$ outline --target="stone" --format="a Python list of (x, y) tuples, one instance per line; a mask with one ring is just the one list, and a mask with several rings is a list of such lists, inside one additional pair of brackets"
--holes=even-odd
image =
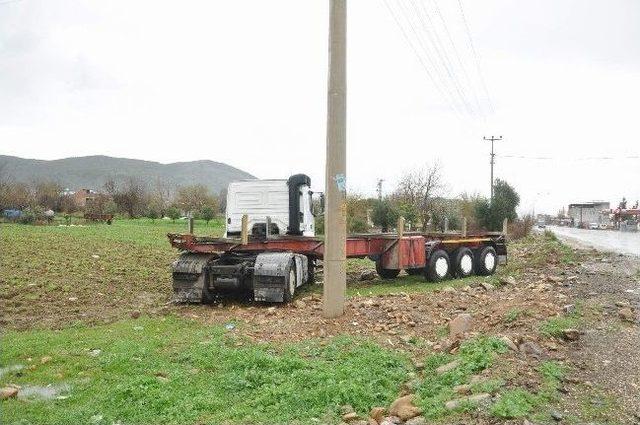
[(538, 359), (544, 357), (544, 353), (539, 345), (531, 341), (527, 341), (522, 343), (519, 347), (519, 351), (528, 356)]
[(41, 364), (45, 364), (50, 362), (52, 359), (52, 357), (50, 356), (45, 356), (41, 358)]
[(450, 335), (453, 336), (461, 335), (471, 330), (472, 326), (472, 316), (467, 313), (461, 313), (457, 317), (450, 321), (448, 326)]
[(445, 373), (450, 371), (454, 369), (459, 366), (461, 362), (459, 361), (461, 360), (457, 359), (456, 360), (441, 366), (436, 369), (436, 372), (439, 374)]
[(453, 410), (459, 407), (464, 404), (468, 403), (472, 403), (474, 404), (482, 402), (490, 399), (491, 395), (487, 393), (477, 394), (472, 396), (451, 400), (445, 403), (445, 408), (449, 410)]
[(506, 344), (508, 348), (512, 350), (517, 352), (518, 350), (518, 348), (516, 344), (507, 336), (503, 336), (499, 339), (502, 341)]
[(425, 367), (425, 363), (420, 361), (414, 361), (414, 368), (418, 371), (420, 371), (424, 369)]
[(635, 322), (635, 317), (634, 313), (631, 308), (627, 307), (623, 308), (622, 308), (618, 311), (618, 315), (622, 320), (630, 322)]
[(415, 417), (406, 421), (404, 425), (427, 425), (427, 423), (426, 419), (422, 416), (419, 416)]
[(552, 409), (550, 412), (550, 416), (556, 421), (561, 421), (565, 418), (564, 417), (562, 414), (562, 413), (555, 409)]
[(307, 304), (304, 301), (300, 300), (296, 300), (293, 304), (294, 308), (299, 309), (303, 309), (305, 308)]
[(362, 281), (368, 281), (373, 280), (375, 279), (377, 274), (375, 270), (363, 270), (360, 275), (359, 280)]
[(76, 297), (69, 297), (68, 300), (72, 302), (74, 302), (78, 300), (78, 298)]
[(384, 418), (383, 419), (380, 423), (380, 425), (397, 425), (402, 423), (402, 421), (399, 417), (395, 416), (388, 416)]
[(563, 305), (563, 312), (568, 315), (571, 314), (573, 314), (575, 311), (575, 305), (573, 304)]
[(464, 384), (460, 385), (454, 386), (453, 390), (458, 394), (463, 395), (469, 395), (471, 392), (471, 386), (467, 384)]
[(378, 423), (382, 423), (384, 416), (386, 413), (386, 408), (382, 407), (373, 407), (368, 415)]
[(503, 277), (500, 281), (501, 284), (506, 285), (516, 285), (516, 281), (514, 277), (512, 276), (506, 276), (508, 277)]
[(564, 329), (563, 332), (563, 337), (567, 340), (571, 341), (575, 341), (579, 339), (580, 335), (580, 332), (576, 329), (570, 328), (568, 329)]
[(350, 405), (344, 405), (340, 407), (341, 416), (342, 415), (346, 415), (346, 414), (355, 412), (354, 408)]
[(394, 401), (390, 406), (389, 411), (390, 415), (399, 417), (402, 421), (406, 421), (419, 415), (422, 413), (422, 410), (413, 404), (414, 397), (413, 393), (399, 398)]
[(17, 388), (11, 387), (5, 387), (1, 389), (0, 390), (0, 400), (5, 400), (11, 398), (16, 398), (18, 394), (19, 390)]
[(358, 420), (359, 418), (358, 414), (355, 412), (350, 412), (342, 415), (342, 420), (346, 422), (352, 422)]
[(447, 286), (442, 289), (442, 292), (449, 293), (455, 293), (456, 291), (456, 289), (450, 286)]
[(486, 282), (482, 282), (481, 285), (486, 291), (491, 291), (495, 289), (495, 287), (490, 283)]
[(130, 317), (134, 319), (138, 319), (140, 317), (141, 313), (140, 311), (136, 310), (132, 312), (131, 311)]
[(267, 312), (266, 310), (267, 315), (275, 315), (276, 313), (276, 307), (271, 307), (267, 308)]

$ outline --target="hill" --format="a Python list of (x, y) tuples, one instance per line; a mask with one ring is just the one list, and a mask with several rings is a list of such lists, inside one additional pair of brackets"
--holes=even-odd
[(216, 193), (227, 187), (228, 183), (235, 180), (256, 178), (251, 174), (226, 164), (208, 160), (162, 164), (157, 162), (104, 156), (97, 156), (75, 157), (56, 160), (39, 160), (0, 155), (0, 165), (5, 173), (16, 181), (27, 182), (42, 180), (51, 180), (59, 183), (64, 187), (72, 189), (85, 188), (101, 190), (108, 179), (113, 179), (118, 182), (132, 176), (150, 184), (159, 180), (169, 187), (173, 187), (196, 184), (203, 184)]

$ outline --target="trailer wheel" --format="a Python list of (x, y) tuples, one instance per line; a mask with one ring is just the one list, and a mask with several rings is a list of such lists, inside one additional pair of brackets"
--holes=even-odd
[(400, 271), (401, 270), (393, 269), (386, 269), (382, 267), (381, 260), (377, 260), (376, 263), (376, 271), (379, 276), (384, 279), (393, 279), (397, 277)]
[(405, 270), (408, 275), (420, 275), (424, 274), (425, 269), (423, 268), (411, 268)]
[(449, 275), (450, 271), (450, 260), (449, 256), (447, 252), (443, 250), (437, 250), (430, 255), (426, 269), (426, 276), (429, 281), (436, 282), (442, 281), (446, 279)]
[(297, 285), (297, 275), (295, 265), (295, 260), (290, 263), (289, 271), (285, 278), (284, 298), (284, 302), (290, 302), (293, 298)]
[(454, 270), (457, 277), (463, 278), (468, 277), (472, 275), (474, 271), (474, 261), (473, 252), (469, 248), (463, 247), (455, 251), (454, 260)]
[(477, 274), (485, 276), (491, 275), (495, 272), (497, 265), (497, 255), (495, 249), (491, 246), (487, 246), (478, 251), (476, 258), (476, 268)]

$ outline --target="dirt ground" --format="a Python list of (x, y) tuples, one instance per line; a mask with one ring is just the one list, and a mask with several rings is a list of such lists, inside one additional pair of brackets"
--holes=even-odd
[[(168, 279), (157, 280), (168, 273), (164, 269), (152, 275), (142, 275), (149, 266), (141, 257), (140, 275), (150, 283), (144, 289), (155, 288), (152, 292), (130, 289), (131, 296), (125, 296), (114, 288), (78, 294), (74, 288), (59, 296), (53, 291), (49, 292), (56, 300), (29, 296), (35, 288), (31, 286), (12, 288), (3, 295), (4, 300), (3, 327), (27, 330), (33, 322), (55, 328), (75, 320), (89, 324), (113, 321), (133, 315), (160, 316), (174, 314), (203, 323), (232, 325), (233, 332), (256, 342), (300, 341), (311, 338), (329, 338), (341, 333), (372, 338), (384, 346), (406, 352), (418, 367), (428, 354), (435, 352), (455, 353), (461, 340), (482, 334), (507, 338), (512, 349), (493, 367), (484, 371), (491, 378), (501, 378), (507, 388), (523, 388), (535, 392), (541, 384), (537, 368), (544, 360), (553, 360), (567, 367), (568, 372), (560, 388), (561, 398), (538, 417), (537, 422), (640, 424), (640, 327), (637, 322), (640, 309), (640, 259), (581, 249), (548, 250), (548, 246), (533, 242), (511, 246), (510, 265), (498, 276), (451, 281), (422, 292), (353, 296), (348, 299), (345, 315), (335, 320), (322, 319), (319, 287), (297, 297), (292, 304), (267, 306), (241, 300), (225, 300), (213, 305), (174, 305), (169, 302), (171, 294)], [(472, 328), (461, 338), (450, 338), (448, 328), (450, 321), (463, 312), (472, 316)], [(568, 338), (560, 328), (553, 332), (543, 332), (545, 324), (561, 322), (569, 316), (574, 318), (570, 325), (579, 331)], [(94, 277), (106, 273), (98, 279), (88, 279), (90, 286), (114, 279), (106, 276), (111, 269), (93, 268)], [(489, 417), (476, 417), (474, 423), (505, 423)], [(168, 267), (166, 255), (157, 254), (156, 260)], [(361, 270), (351, 270), (351, 281), (358, 280)], [(118, 261), (109, 266), (120, 276)], [(98, 261), (90, 255), (95, 249), (87, 248), (87, 258)], [(41, 303), (50, 305), (46, 309), (36, 308)], [(521, 419), (507, 423), (524, 423)], [(61, 310), (51, 311), (51, 305)], [(90, 308), (82, 301), (87, 298)]]
[[(312, 337), (326, 338), (344, 333), (370, 337), (382, 344), (409, 353), (417, 365), (426, 354), (435, 351), (455, 352), (457, 343), (448, 336), (447, 326), (451, 319), (464, 312), (473, 316), (473, 328), (467, 337), (479, 334), (505, 336), (519, 348), (517, 352), (512, 350), (490, 374), (505, 378), (508, 386), (536, 390), (540, 383), (535, 371), (541, 360), (555, 360), (566, 366), (569, 371), (560, 389), (561, 399), (552, 410), (556, 420), (572, 423), (607, 423), (640, 424), (640, 328), (637, 321), (640, 308), (640, 258), (574, 249), (577, 261), (566, 264), (550, 257), (545, 267), (525, 266), (514, 279), (503, 278), (498, 286), (485, 288), (481, 282), (466, 286), (442, 289), (436, 292), (355, 297), (348, 300), (346, 314), (337, 320), (326, 320), (321, 317), (321, 299), (319, 295), (303, 297), (289, 305), (268, 308), (235, 304), (211, 306), (180, 306), (175, 309), (183, 316), (210, 323), (242, 323), (238, 331), (255, 341), (281, 341), (302, 340)], [(577, 340), (545, 335), (539, 330), (544, 322), (564, 317), (577, 308), (580, 317), (575, 325), (579, 332)], [(537, 254), (526, 249), (511, 251), (511, 256), (523, 259)], [(620, 310), (630, 307), (633, 319), (620, 318)], [(527, 352), (522, 343), (532, 343), (540, 352)], [(478, 418), (478, 423), (491, 422), (488, 418)]]

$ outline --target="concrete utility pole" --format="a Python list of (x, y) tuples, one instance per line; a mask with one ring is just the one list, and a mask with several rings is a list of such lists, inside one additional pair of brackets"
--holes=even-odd
[(346, 10), (347, 4), (346, 0), (330, 0), (329, 67), (327, 132), (326, 151), (326, 171), (325, 182), (326, 194), (324, 268), (323, 303), (323, 313), (326, 318), (340, 317), (344, 312), (344, 306), (346, 287)]
[(497, 137), (491, 136), (491, 138), (484, 137), (483, 139), (487, 141), (491, 141), (491, 152), (490, 156), (491, 158), (490, 162), (491, 166), (491, 194), (490, 198), (491, 202), (493, 201), (494, 185), (494, 162), (495, 164), (494, 143), (496, 141), (501, 141), (503, 140), (502, 136)]

